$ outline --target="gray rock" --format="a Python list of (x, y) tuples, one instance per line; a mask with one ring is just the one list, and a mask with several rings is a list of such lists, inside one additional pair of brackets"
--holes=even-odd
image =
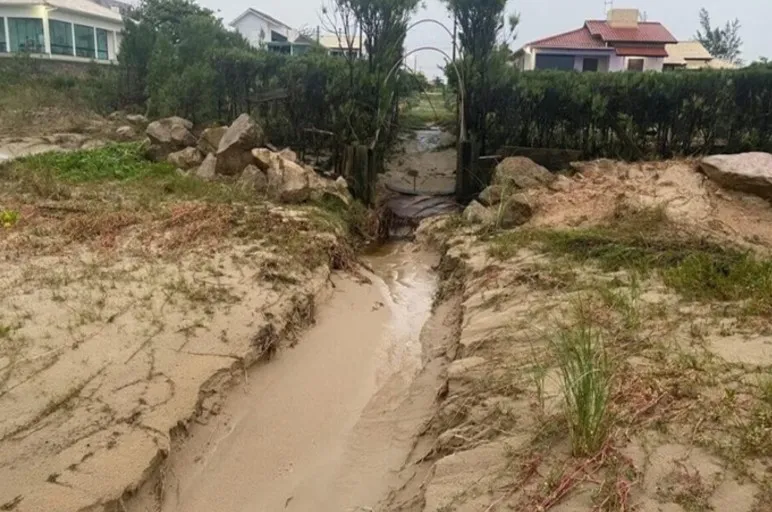
[(480, 203), (476, 201), (472, 201), (466, 208), (463, 213), (464, 220), (470, 223), (477, 224), (490, 224), (494, 218), (494, 214)]
[(297, 163), (298, 163), (298, 158), (296, 153), (289, 148), (285, 148), (278, 153), (281, 157), (292, 162)]
[(493, 185), (485, 188), (479, 195), (479, 201), (482, 205), (489, 206), (495, 206), (501, 202), (502, 192), (502, 188), (497, 185)]
[(127, 121), (133, 124), (145, 126), (147, 125), (149, 121), (147, 117), (143, 115), (139, 114), (131, 114), (126, 116)]
[(528, 158), (524, 157), (507, 157), (496, 167), (491, 184), (500, 186), (505, 189), (525, 189), (541, 187), (548, 185), (555, 180), (555, 175), (544, 167), (537, 164)]
[(268, 192), (270, 197), (283, 203), (295, 204), (307, 201), (311, 195), (311, 176), (308, 170), (297, 164), (287, 160), (279, 159), (276, 164), (271, 166), (266, 173), (268, 180)]
[(146, 130), (146, 134), (150, 141), (150, 147), (148, 150), (148, 156), (155, 160), (163, 160), (171, 153), (197, 144), (194, 136), (191, 132), (192, 128), (192, 123), (184, 119), (177, 117), (170, 117), (150, 123)]
[(252, 150), (252, 155), (255, 160), (255, 163), (261, 170), (266, 171), (273, 165), (273, 163), (277, 158), (277, 154), (266, 148), (256, 148)]
[(243, 189), (248, 191), (252, 191), (258, 194), (265, 193), (268, 185), (268, 179), (263, 171), (254, 165), (248, 165), (242, 173), (238, 181), (238, 185)]
[(130, 141), (136, 138), (137, 134), (134, 128), (128, 125), (124, 125), (116, 129), (115, 134), (116, 138), (121, 141)]
[(189, 147), (179, 151), (169, 154), (167, 158), (167, 161), (179, 168), (186, 170), (196, 167), (202, 164), (203, 158), (200, 152), (195, 147)]
[(212, 154), (208, 154), (200, 166), (196, 170), (194, 173), (195, 176), (201, 179), (207, 181), (211, 181), (215, 179), (216, 173), (216, 157)]
[(264, 137), (262, 128), (247, 114), (241, 114), (227, 130), (220, 141), (217, 153), (217, 173), (225, 175), (235, 175), (241, 173), (246, 166), (255, 163), (251, 152), (253, 148), (263, 145)]
[(534, 213), (531, 203), (525, 195), (518, 193), (510, 196), (505, 199), (502, 204), (497, 207), (496, 214), (496, 222), (498, 227), (505, 229), (510, 229), (524, 224), (530, 220)]
[(713, 181), (725, 188), (755, 195), (772, 201), (772, 154), (759, 152), (753, 152), (734, 155), (716, 155), (704, 158), (700, 164), (700, 169)]
[(573, 183), (571, 179), (567, 177), (562, 175), (558, 175), (554, 181), (548, 185), (549, 189), (555, 192), (565, 192), (570, 190), (572, 183)]
[(197, 146), (200, 152), (204, 154), (217, 152), (221, 141), (228, 128), (224, 126), (218, 126), (205, 129), (199, 138)]

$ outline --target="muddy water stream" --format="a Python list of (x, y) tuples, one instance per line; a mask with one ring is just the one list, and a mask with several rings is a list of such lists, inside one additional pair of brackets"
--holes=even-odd
[(242, 389), (235, 387), (219, 415), (207, 425), (195, 427), (188, 442), (173, 455), (165, 479), (166, 489), (163, 510), (191, 512), (228, 511), (232, 512), (293, 511), (336, 512), (373, 509), (386, 494), (409, 453), (420, 428), (433, 412), (441, 368), (432, 356), (448, 337), (446, 320), (430, 312), (437, 279), (431, 269), (435, 258), (406, 243), (392, 244), (365, 258), (374, 271), (370, 284), (362, 284), (349, 276), (335, 275), (332, 295), (318, 309), (316, 325), (303, 334), (295, 347), (282, 351), (272, 360), (251, 370)]

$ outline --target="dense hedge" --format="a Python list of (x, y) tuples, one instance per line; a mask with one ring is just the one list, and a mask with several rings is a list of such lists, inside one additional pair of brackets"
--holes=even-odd
[(492, 91), (492, 110), (487, 119), (489, 147), (512, 146), (546, 147), (581, 150), (585, 157), (620, 157), (628, 159), (756, 150), (772, 151), (772, 68), (757, 67), (734, 71), (694, 71), (655, 73), (578, 73), (554, 71), (521, 72), (510, 71), (507, 77), (500, 77)]

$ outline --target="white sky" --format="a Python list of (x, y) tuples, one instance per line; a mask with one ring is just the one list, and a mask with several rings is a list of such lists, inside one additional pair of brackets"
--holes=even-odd
[[(724, 0), (640, 0), (629, 3), (622, 3), (616, 0), (615, 7), (634, 7), (646, 12), (648, 20), (661, 22), (679, 39), (690, 40), (698, 28), (698, 12), (701, 7), (708, 8), (714, 24), (721, 24), (730, 19), (739, 18), (742, 24), (741, 35), (744, 41), (742, 58), (749, 63), (761, 56), (772, 58), (772, 38), (769, 33), (772, 21), (772, 0), (735, 0), (731, 2)], [(581, 27), (585, 19), (604, 19), (604, 0), (509, 0), (507, 10), (521, 12), (521, 23), (514, 46), (520, 47), (527, 42)], [(215, 11), (227, 24), (249, 7), (259, 9), (293, 27), (315, 27), (320, 24), (322, 0), (233, 0), (226, 2), (219, 0), (197, 0), (200, 4)], [(407, 36), (407, 49), (425, 46), (436, 46), (450, 53), (451, 43), (449, 36), (439, 27), (423, 23)], [(425, 0), (424, 5), (413, 19), (434, 18), (452, 27), (444, 4), (439, 0)], [(430, 77), (439, 74), (438, 67), (443, 61), (442, 57), (433, 53), (422, 52), (417, 55), (418, 68)], [(411, 59), (411, 68), (415, 62)]]

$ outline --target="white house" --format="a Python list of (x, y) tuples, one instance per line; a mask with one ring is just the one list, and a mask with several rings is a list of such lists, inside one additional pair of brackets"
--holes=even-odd
[(264, 48), (270, 51), (291, 55), (300, 55), (309, 50), (314, 44), (318, 44), (325, 48), (330, 55), (344, 55), (350, 52), (359, 58), (360, 54), (360, 37), (351, 37), (351, 49), (345, 36), (339, 36), (335, 34), (320, 34), (318, 27), (314, 34), (306, 35), (271, 16), (256, 9), (250, 8), (228, 24), (247, 39), (250, 44), (256, 48)]
[(293, 55), (302, 54), (310, 47), (313, 42), (291, 27), (263, 12), (253, 8), (249, 8), (237, 18), (233, 20), (230, 24), (237, 32), (244, 36), (251, 45), (257, 48), (265, 48), (272, 51)]
[(0, 0), (0, 56), (7, 56), (20, 53), (26, 53), (36, 57), (67, 61), (91, 61), (107, 63), (115, 61), (120, 47), (121, 35), (124, 26), (121, 14), (115, 10), (103, 6), (89, 0)]
[(571, 70), (582, 72), (632, 71), (662, 71), (665, 59), (668, 55), (666, 45), (678, 42), (673, 36), (661, 23), (640, 21), (640, 13), (634, 9), (611, 9), (606, 20), (589, 20), (579, 29), (535, 41), (527, 44), (515, 54), (515, 64), (520, 70), (549, 69)]

